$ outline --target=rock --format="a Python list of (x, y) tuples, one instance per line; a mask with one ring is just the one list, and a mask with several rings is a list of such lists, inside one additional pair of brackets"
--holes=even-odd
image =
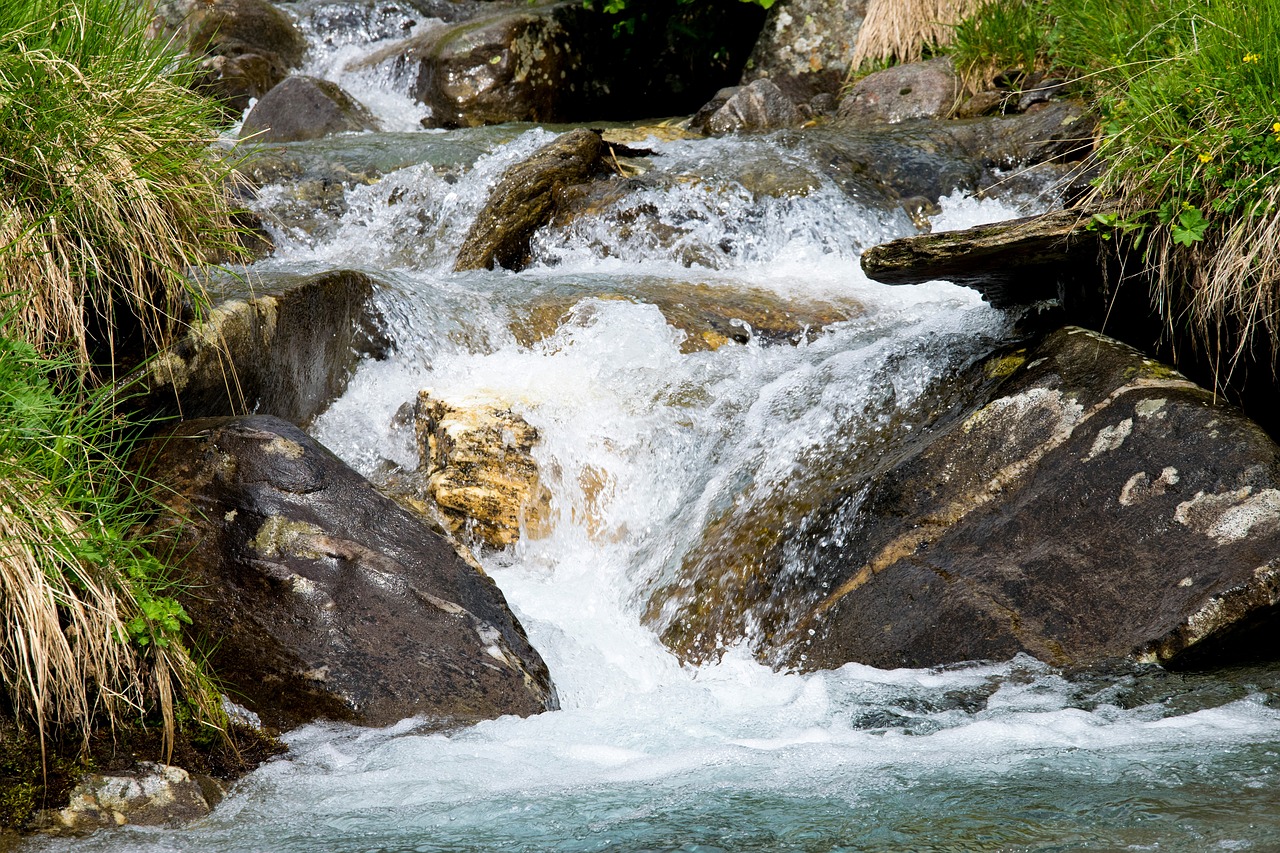
[(319, 138), (336, 133), (379, 130), (378, 122), (367, 109), (336, 84), (329, 81), (303, 75), (296, 75), (288, 78), (270, 90), (250, 111), (243, 124), (239, 135), (241, 139), (251, 138), (256, 142), (277, 143)]
[(454, 270), (492, 269), (495, 263), (508, 269), (519, 270), (528, 263), (532, 234), (542, 225), (549, 221), (555, 210), (557, 188), (585, 182), (603, 169), (603, 158), (606, 147), (598, 132), (584, 129), (575, 129), (559, 137), (504, 173), (474, 222), (457, 256)]
[(557, 706), (547, 669), (491, 580), (461, 559), (448, 542), (370, 484), (295, 426), (270, 416), (185, 421), (145, 448), (137, 467), (157, 484), (155, 496), (167, 509), (150, 528), (177, 559), (182, 603), (192, 620), (191, 635), (211, 639), (210, 667), (244, 705), (269, 725), (285, 729), (323, 718), (379, 727), (419, 714), (444, 727), (510, 714), (531, 715)]
[(585, 298), (622, 299), (655, 305), (670, 325), (687, 333), (680, 349), (686, 353), (714, 350), (731, 343), (744, 344), (753, 340), (766, 345), (796, 345), (814, 340), (826, 326), (857, 317), (863, 313), (862, 306), (852, 302), (838, 304), (817, 300), (786, 298), (764, 290), (718, 287), (702, 283), (642, 282), (628, 281), (613, 288), (576, 285), (571, 293), (545, 298), (530, 308), (522, 318), (511, 325), (511, 332), (522, 345), (529, 346), (555, 333), (576, 306)]
[(1082, 278), (1098, 279), (1099, 234), (1089, 229), (1094, 211), (1073, 209), (1032, 217), (951, 231), (901, 238), (870, 248), (861, 255), (862, 270), (874, 281), (889, 284), (916, 284), (941, 279), (977, 290), (996, 307), (1026, 305), (1076, 292)]
[(360, 356), (380, 357), (389, 347), (370, 301), (376, 284), (361, 272), (338, 271), (303, 277), (285, 275), (271, 282), (258, 281), (260, 295), (229, 299), (213, 309), (178, 342), (145, 364), (128, 382), (144, 394), (136, 403), (149, 411), (196, 417), (221, 416), (255, 411), (305, 423), (321, 412), (344, 388)]
[(955, 72), (950, 58), (945, 57), (926, 61), (895, 66), (869, 75), (858, 81), (840, 103), (837, 114), (842, 118), (863, 122), (897, 123), (912, 118), (946, 118), (961, 102), (965, 95), (963, 82)]
[(731, 98), (745, 87), (739, 86), (720, 88), (712, 98), (695, 112), (688, 122), (688, 128), (695, 133), (702, 134), (711, 118), (728, 103)]
[(857, 37), (866, 13), (867, 0), (782, 0), (771, 7), (760, 36), (748, 60), (742, 81), (744, 85), (761, 78), (770, 79), (792, 102), (803, 103), (820, 93), (837, 93), (844, 83)]
[(202, 65), (208, 71), (201, 85), (225, 103), (230, 111), (238, 114), (248, 107), (250, 99), (261, 97), (286, 77), (288, 69), (299, 65), (306, 48), (305, 40), (288, 16), (265, 0), (162, 0), (156, 6), (150, 32), (153, 37), (174, 41), (191, 54), (206, 57)]
[(530, 452), (539, 439), (537, 430), (501, 402), (471, 400), (452, 403), (433, 398), (429, 389), (420, 392), (414, 407), (414, 430), (420, 458), (420, 471), (426, 478), (426, 491), (440, 508), (450, 530), (465, 540), (475, 540), (499, 549), (516, 543), (524, 528), (536, 537), (544, 531), (551, 495), (540, 485), (538, 469)]
[(1034, 86), (1025, 88), (1019, 95), (1018, 104), (1018, 109), (1025, 112), (1033, 106), (1040, 103), (1046, 102), (1062, 95), (1067, 90), (1067, 83), (1061, 78), (1049, 78), (1038, 81)]
[[(802, 490), (793, 514), (738, 525), (728, 541), (756, 542), (748, 569), (698, 577), (696, 589), (714, 601), (683, 591), (678, 608), (655, 603), (650, 618), (667, 623), (664, 638), (685, 656), (700, 659), (744, 634), (747, 623), (764, 626), (750, 640), (761, 658), (805, 670), (836, 667), (852, 661), (888, 668), (1010, 657), (1023, 651), (1058, 666), (1088, 665), (1123, 657), (1169, 665), (1208, 664), (1266, 652), (1259, 644), (1276, 630), (1280, 603), (1280, 450), (1259, 427), (1173, 371), (1108, 338), (1069, 326), (1030, 349), (996, 354), (962, 382), (970, 401), (881, 457), (884, 466), (812, 492)], [(788, 559), (807, 568), (802, 574), (785, 571)]]
[(569, 106), (574, 95), (565, 78), (580, 65), (580, 55), (563, 20), (560, 4), (540, 7), (518, 6), (472, 21), (437, 28), (377, 52), (362, 64), (373, 65), (392, 62), (397, 70), (412, 78), (411, 95), (432, 110), (429, 126), (451, 128), (519, 121), (547, 122), (568, 120), (572, 111)]
[(801, 113), (776, 85), (767, 79), (758, 79), (734, 92), (706, 121), (705, 133), (720, 135), (733, 132), (766, 130), (794, 126), (802, 121)]
[(954, 113), (955, 117), (959, 119), (975, 118), (1003, 112), (1006, 104), (1010, 97), (1008, 93), (992, 90), (979, 92), (964, 100)]
[(150, 762), (139, 762), (131, 773), (87, 774), (71, 791), (69, 804), (65, 808), (43, 812), (36, 821), (43, 832), (55, 834), (82, 834), (101, 828), (125, 825), (146, 826), (178, 826), (208, 815), (220, 799), (221, 790), (216, 781), (207, 777), (194, 777), (181, 768)]
[(1027, 114), (962, 122), (948, 122), (949, 131), (959, 143), (987, 166), (1003, 169), (1022, 167), (1048, 162), (1073, 162), (1085, 159), (1093, 150), (1097, 116), (1085, 103), (1069, 100), (1057, 100), (1046, 103), (1041, 108)]

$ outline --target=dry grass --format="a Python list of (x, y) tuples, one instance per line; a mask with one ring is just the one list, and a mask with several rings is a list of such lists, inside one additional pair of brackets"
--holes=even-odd
[(865, 18), (859, 31), (850, 68), (857, 69), (867, 63), (882, 64), (893, 62), (906, 63), (920, 60), (928, 47), (946, 45), (951, 42), (956, 23), (971, 13), (981, 4), (982, 0), (870, 0)]

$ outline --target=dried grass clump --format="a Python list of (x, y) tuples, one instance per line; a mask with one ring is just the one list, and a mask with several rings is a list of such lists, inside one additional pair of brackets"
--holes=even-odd
[(119, 337), (130, 333), (154, 347), (165, 343), (177, 320), (202, 298), (202, 289), (187, 274), (214, 251), (230, 248), (234, 231), (224, 177), (229, 170), (212, 148), (215, 105), (186, 86), (191, 70), (145, 34), (145, 5), (126, 0), (8, 0), (0, 5), (0, 203), (0, 293), (23, 294), (11, 328), (44, 352), (59, 344), (72, 344), (83, 372), (95, 358), (111, 358)]
[(892, 62), (906, 63), (921, 60), (926, 48), (941, 47), (951, 43), (956, 23), (969, 15), (981, 4), (982, 0), (870, 0), (855, 46), (851, 67), (857, 69), (868, 63), (881, 64)]

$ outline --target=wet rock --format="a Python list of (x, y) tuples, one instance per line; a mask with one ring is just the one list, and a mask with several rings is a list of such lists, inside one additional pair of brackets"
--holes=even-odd
[(193, 55), (205, 57), (202, 64), (206, 72), (200, 85), (223, 102), (232, 113), (238, 114), (248, 107), (250, 99), (262, 97), (286, 77), (289, 68), (298, 66), (306, 49), (304, 38), (286, 14), (265, 0), (163, 0), (157, 4), (150, 31), (153, 37), (173, 40)]
[(465, 127), (516, 121), (552, 122), (568, 118), (573, 95), (566, 81), (582, 61), (557, 4), (538, 7), (518, 6), (468, 22), (437, 28), (373, 54), (364, 64), (375, 65), (389, 62), (412, 78), (411, 96), (431, 109), (430, 127)]
[(1035, 85), (1024, 88), (1018, 99), (1018, 109), (1025, 112), (1035, 105), (1049, 101), (1062, 95), (1067, 90), (1067, 82), (1059, 78), (1049, 78), (1038, 81)]
[(178, 561), (182, 603), (193, 620), (191, 635), (209, 639), (211, 667), (244, 705), (269, 725), (286, 729), (323, 717), (379, 727), (419, 714), (444, 727), (510, 714), (529, 715), (557, 706), (547, 670), (492, 581), (463, 560), (448, 543), (296, 427), (271, 416), (185, 421), (146, 448), (138, 467), (158, 484), (155, 494), (167, 510), (151, 527)]
[(963, 81), (955, 72), (950, 58), (943, 58), (896, 66), (869, 75), (858, 81), (840, 103), (837, 114), (842, 118), (863, 122), (897, 123), (911, 118), (943, 118), (949, 115), (963, 99), (965, 94)]
[(705, 133), (719, 135), (735, 132), (767, 130), (793, 126), (802, 122), (802, 115), (794, 103), (769, 79), (758, 79), (734, 92), (706, 121), (704, 128)]
[(208, 815), (221, 797), (221, 789), (216, 781), (208, 777), (193, 776), (181, 768), (150, 762), (139, 762), (130, 773), (91, 774), (83, 778), (71, 792), (69, 804), (65, 808), (44, 811), (36, 821), (42, 831), (51, 834), (83, 834), (100, 828), (126, 825), (143, 826), (178, 826)]
[(522, 345), (529, 346), (554, 334), (584, 299), (627, 300), (655, 305), (670, 325), (686, 333), (680, 348), (685, 353), (714, 350), (728, 344), (743, 344), (753, 341), (766, 345), (795, 345), (815, 339), (826, 326), (860, 316), (863, 307), (853, 302), (837, 304), (820, 300), (785, 298), (773, 293), (756, 289), (718, 287), (702, 283), (642, 282), (629, 281), (615, 289), (574, 287), (571, 293), (551, 294), (530, 308), (525, 315), (511, 325), (511, 332)]
[(992, 90), (979, 92), (964, 100), (956, 110), (954, 116), (959, 119), (975, 118), (1003, 112), (1006, 104), (1010, 97), (1008, 93)]
[(770, 80), (795, 103), (804, 103), (820, 93), (837, 93), (843, 84), (859, 31), (866, 13), (867, 0), (782, 0), (772, 6), (743, 74), (744, 85), (762, 77)]
[[(679, 608), (656, 606), (652, 618), (666, 620), (665, 640), (696, 659), (746, 633), (748, 624), (766, 626), (748, 638), (760, 656), (781, 665), (815, 670), (855, 661), (887, 668), (1009, 657), (1023, 651), (1055, 665), (1089, 665), (1123, 656), (1172, 665), (1220, 662), (1257, 648), (1280, 615), (1280, 449), (1254, 424), (1172, 370), (1109, 338), (1068, 327), (1028, 350), (997, 353), (964, 381), (970, 401), (898, 445), (876, 471), (807, 493), (796, 483), (789, 516), (780, 498), (767, 522), (740, 524), (727, 541), (757, 541), (747, 569), (697, 578), (702, 600), (685, 591)], [(807, 567), (803, 573), (787, 571), (788, 563)]]
[(324, 409), (345, 387), (359, 357), (383, 355), (388, 345), (370, 301), (376, 284), (362, 273), (338, 271), (310, 276), (282, 276), (270, 282), (259, 280), (257, 293), (226, 300), (213, 309), (179, 341), (147, 363), (134, 378), (145, 395), (137, 402), (150, 411), (196, 417), (220, 416), (257, 411), (305, 423)]
[(1073, 162), (1083, 160), (1092, 152), (1098, 116), (1084, 103), (1072, 100), (1057, 100), (1044, 104), (1042, 108), (1026, 114), (981, 120), (947, 122), (948, 130), (956, 140), (976, 158), (988, 166), (1006, 169), (1048, 162)]
[(253, 108), (245, 119), (239, 134), (241, 139), (251, 138), (256, 142), (277, 143), (319, 138), (330, 134), (380, 129), (378, 122), (367, 109), (336, 84), (329, 81), (303, 75), (296, 75), (288, 78), (270, 90)]
[(901, 238), (868, 249), (861, 255), (861, 266), (871, 280), (889, 284), (916, 284), (941, 279), (977, 290), (996, 307), (1031, 305), (1042, 300), (1059, 298), (1082, 287), (1082, 278), (1098, 279), (1099, 234), (1091, 229), (1093, 211), (1075, 209), (959, 230)]
[(428, 389), (420, 392), (414, 407), (414, 431), (420, 457), (420, 472), (426, 479), (426, 491), (441, 510), (450, 531), (467, 541), (478, 541), (495, 549), (513, 545), (527, 528), (534, 537), (543, 534), (551, 495), (540, 485), (538, 468), (530, 452), (539, 439), (538, 431), (501, 401), (467, 400), (454, 403), (434, 398)]
[(532, 234), (554, 215), (557, 191), (567, 186), (585, 182), (602, 170), (606, 147), (599, 133), (584, 129), (576, 129), (561, 136), (503, 174), (472, 226), (457, 256), (454, 270), (492, 269), (495, 263), (505, 268), (517, 270), (528, 264)]

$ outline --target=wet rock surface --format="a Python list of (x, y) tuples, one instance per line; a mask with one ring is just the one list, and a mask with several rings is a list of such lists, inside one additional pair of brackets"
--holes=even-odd
[(378, 726), (421, 714), (438, 726), (463, 724), (507, 714), (530, 715), (558, 706), (548, 672), (493, 582), (459, 556), (448, 543), (296, 427), (271, 416), (185, 421), (145, 448), (137, 466), (158, 484), (157, 495), (168, 511), (152, 525), (176, 555), (193, 637), (212, 649), (209, 662), (235, 698), (269, 725), (285, 729), (321, 718)]
[(999, 353), (969, 375), (970, 400), (880, 458), (878, 467), (813, 490), (803, 503), (784, 498), (762, 508), (758, 518), (708, 529), (716, 544), (755, 542), (756, 550), (656, 597), (649, 618), (666, 626), (664, 639), (686, 658), (702, 659), (744, 634), (763, 658), (803, 669), (835, 668), (851, 660), (887, 668), (1009, 657), (1023, 651), (1055, 665), (1088, 665), (1123, 656), (1170, 665), (1197, 665), (1268, 653), (1260, 640), (1280, 616), (1280, 450), (1256, 425), (1171, 370), (1103, 336), (1069, 326), (1029, 350)]
[(802, 115), (793, 102), (769, 79), (758, 79), (727, 94), (722, 104), (711, 111), (702, 124), (691, 124), (692, 128), (709, 134), (718, 135), (735, 132), (768, 130), (794, 126), (802, 122)]
[(284, 80), (259, 100), (246, 117), (239, 134), (240, 138), (265, 143), (277, 143), (313, 139), (337, 133), (379, 129), (378, 122), (367, 109), (336, 84), (329, 81), (303, 75), (294, 75)]
[(380, 357), (389, 345), (380, 331), (377, 316), (370, 302), (376, 283), (366, 275), (350, 271), (337, 271), (310, 276), (284, 276), (269, 282), (258, 280), (259, 291), (223, 301), (173, 346), (147, 363), (136, 378), (145, 392), (140, 404), (151, 411), (194, 417), (224, 416), (255, 411), (307, 423), (343, 390), (360, 356)]
[(173, 39), (191, 54), (205, 57), (201, 65), (207, 72), (200, 85), (223, 102), (231, 113), (239, 113), (247, 108), (251, 99), (262, 97), (287, 76), (288, 69), (299, 65), (306, 49), (305, 40), (288, 15), (265, 0), (165, 0), (156, 5), (151, 31), (155, 38)]
[(496, 264), (508, 269), (519, 270), (528, 264), (531, 238), (536, 230), (550, 220), (554, 213), (558, 193), (568, 186), (586, 182), (604, 169), (605, 144), (597, 131), (576, 129), (559, 137), (504, 173), (475, 220), (457, 255), (454, 270), (491, 269)]

